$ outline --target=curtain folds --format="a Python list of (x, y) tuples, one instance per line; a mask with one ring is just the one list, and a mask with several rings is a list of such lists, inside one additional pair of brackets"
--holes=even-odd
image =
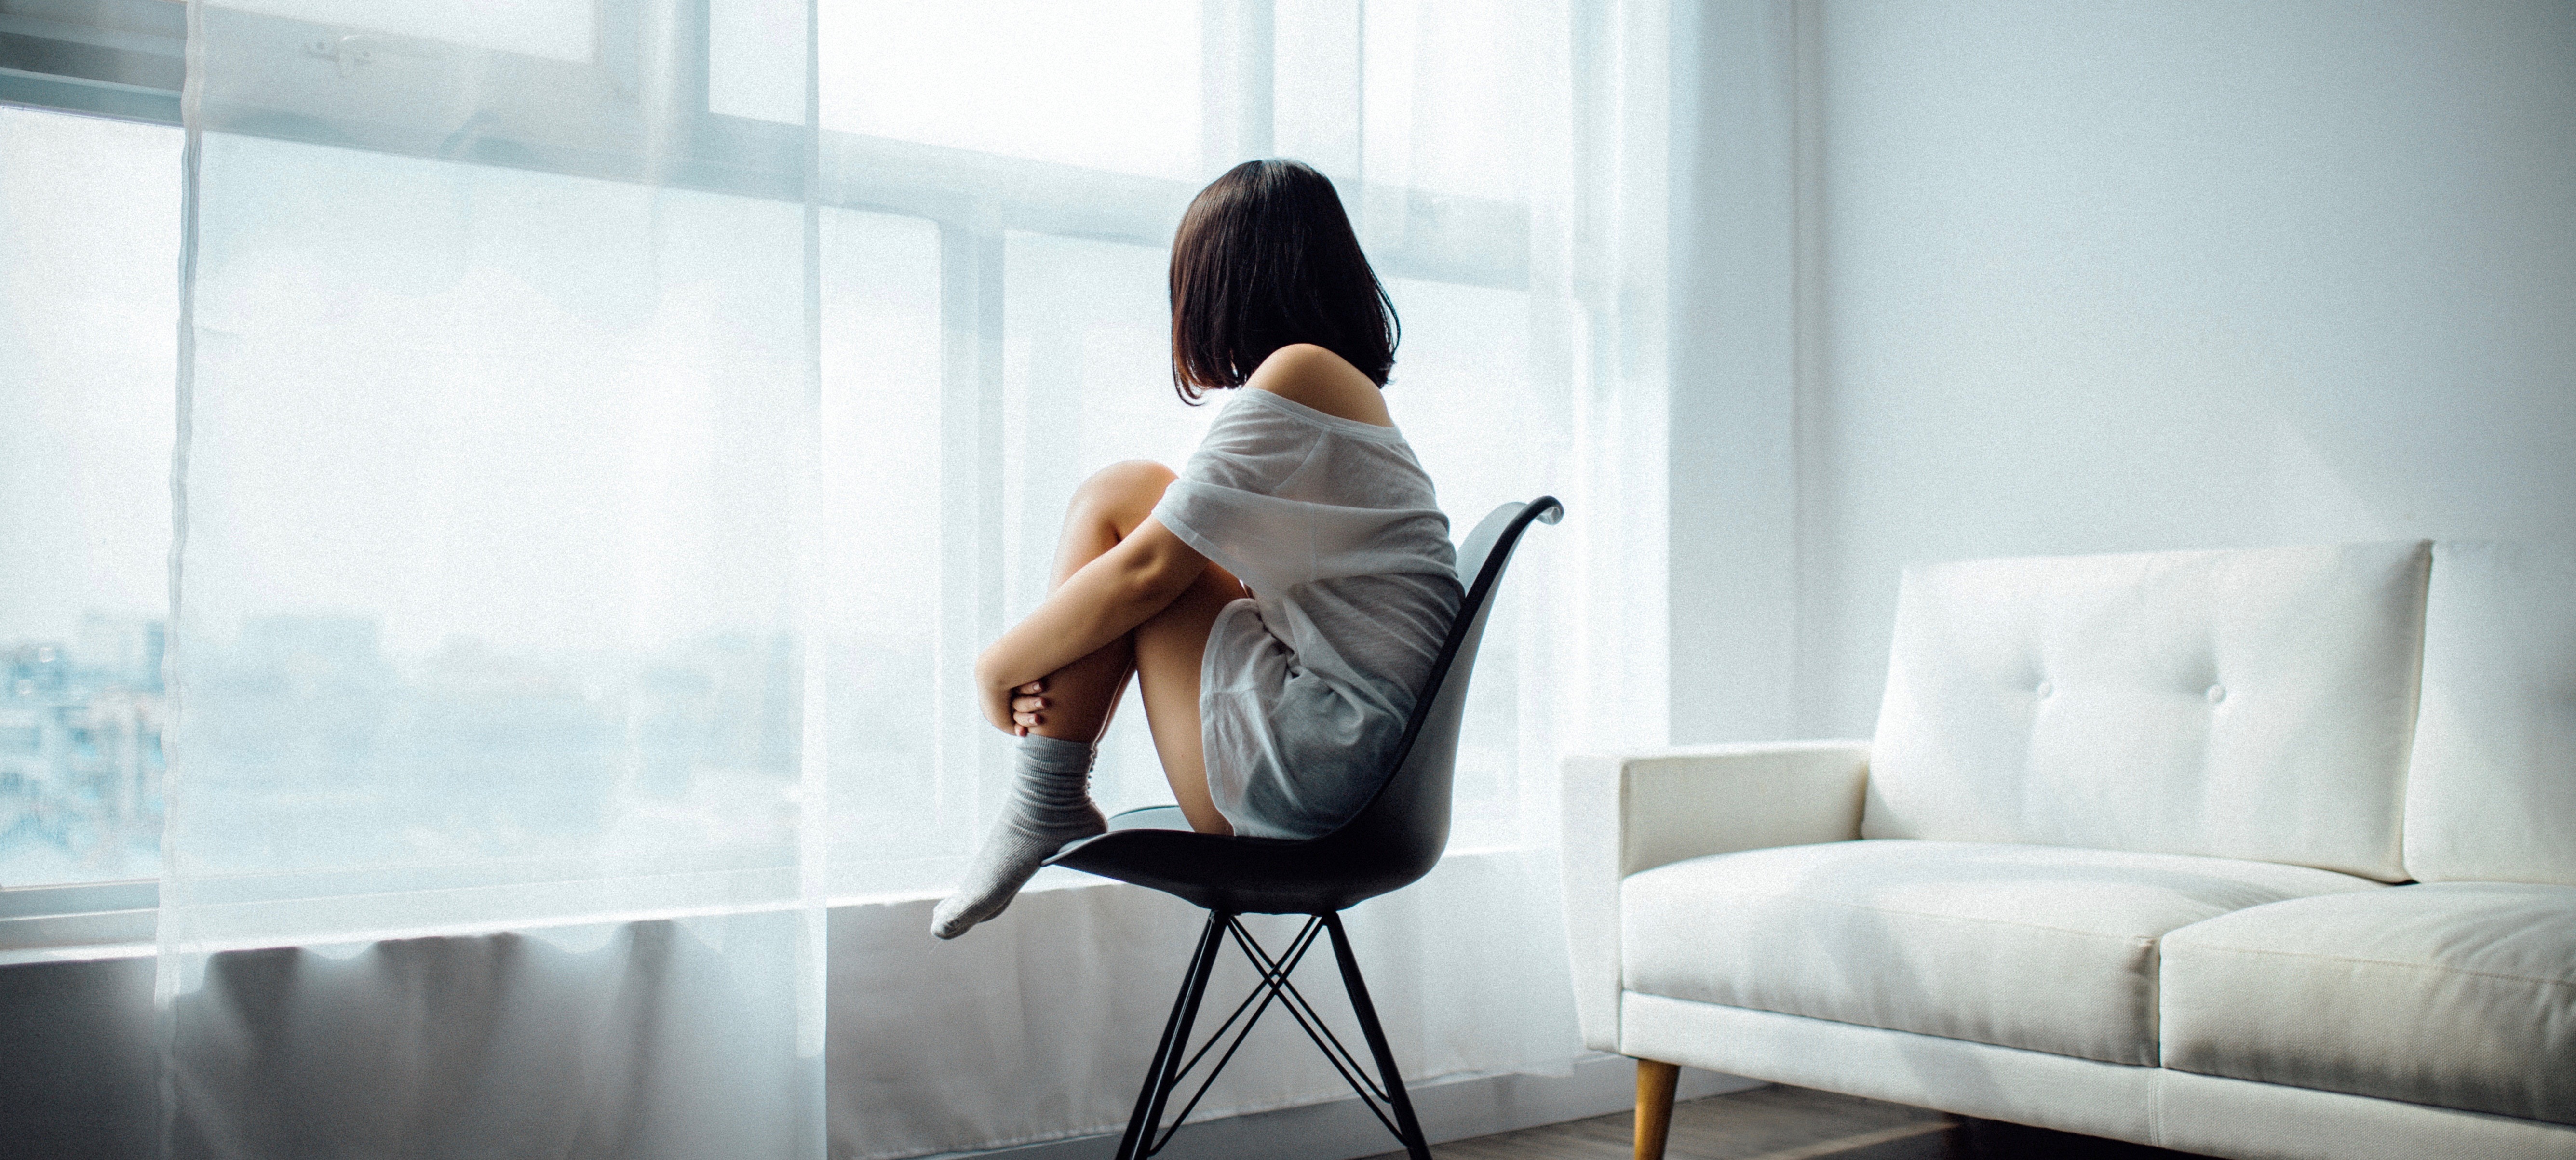
[[(176, 692), (159, 930), (169, 1153), (200, 1156), (528, 1154), (814, 1156), (822, 1150), (822, 744), (809, 724), (828, 709), (812, 645), (820, 614), (819, 222), (810, 202), (813, 129), (806, 115), (763, 135), (720, 137), (705, 114), (706, 7), (672, 0), (391, 7), (316, 0), (201, 0), (191, 5), (172, 664)], [(766, 30), (766, 68), (810, 79), (809, 17)]]
[[(160, 965), (168, 1152), (187, 1155), (919, 1155), (1115, 1128), (1195, 928), (1168, 898), (1049, 870), (1005, 918), (947, 945), (923, 931), (1005, 790), (1009, 741), (979, 721), (967, 684), (976, 651), (1040, 599), (1062, 505), (1085, 474), (1123, 458), (1183, 459), (1211, 417), (1171, 395), (1164, 276), (1171, 230), (1199, 186), (1246, 157), (1299, 156), (1333, 176), (1405, 324), (1389, 401), (1461, 534), (1498, 502), (1557, 493), (1571, 518), (1533, 536), (1494, 615), (1467, 712), (1451, 860), (1419, 886), (1357, 908), (1349, 922), (1401, 1060), (1417, 1074), (1560, 1069), (1577, 1053), (1555, 882), (1555, 766), (1569, 749), (1663, 740), (1663, 678), (1662, 5), (1535, 0), (1145, 0), (1109, 5), (782, 0), (529, 0), (402, 7), (343, 0), (192, 0)], [(1200, 1115), (1335, 1098), (1341, 1081), (1286, 1027), (1248, 1047)], [(1170, 800), (1135, 704), (1107, 739), (1095, 791), (1109, 810)]]

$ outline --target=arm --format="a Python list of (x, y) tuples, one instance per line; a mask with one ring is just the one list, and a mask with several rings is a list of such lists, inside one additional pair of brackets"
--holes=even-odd
[(1124, 539), (1068, 577), (1033, 611), (980, 654), (975, 671), (979, 700), (990, 723), (1012, 732), (1011, 690), (1039, 680), (1121, 638), (1172, 603), (1208, 568), (1208, 560), (1156, 520), (1149, 517)]
[(1867, 741), (1705, 746), (1634, 754), (1568, 757), (1564, 771), (1562, 875), (1579, 1015), (1587, 1047), (1617, 1051), (1621, 973), (1621, 882), (1631, 874), (1691, 858), (1742, 850), (1858, 839), (1868, 756)]

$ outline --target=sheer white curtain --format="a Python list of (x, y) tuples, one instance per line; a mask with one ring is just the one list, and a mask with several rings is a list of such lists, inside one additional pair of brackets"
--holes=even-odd
[[(336, 0), (203, 0), (191, 5), (172, 596), (174, 701), (159, 933), (174, 1155), (583, 1152), (810, 1157), (822, 1150), (822, 841), (826, 786), (821, 719), (821, 399), (817, 352), (820, 223), (811, 206), (811, 124), (723, 136), (706, 111), (704, 6), (643, 0), (392, 6)], [(803, 7), (757, 41), (794, 85), (811, 70)]]
[[(1005, 919), (951, 945), (921, 933), (1004, 788), (1009, 743), (977, 718), (966, 682), (976, 650), (1038, 601), (1061, 507), (1084, 474), (1119, 458), (1182, 459), (1210, 417), (1170, 393), (1163, 275), (1171, 229), (1198, 186), (1245, 157), (1294, 155), (1334, 177), (1405, 323), (1390, 401), (1461, 534), (1497, 502), (1557, 493), (1570, 518), (1532, 536), (1494, 618), (1469, 707), (1451, 859), (1427, 881), (1351, 916), (1400, 1057), (1417, 1075), (1561, 1067), (1576, 1051), (1554, 880), (1554, 770), (1569, 748), (1662, 739), (1663, 393), (1659, 330), (1662, 7), (1549, 0), (1147, 0), (1117, 4), (589, 0), (386, 7), (349, 0), (194, 0), (173, 580), (175, 713), (161, 934), (178, 1152), (259, 1156), (315, 1122), (296, 1094), (364, 1083), (400, 1094), (336, 1130), (328, 1155), (406, 1139), (460, 1154), (511, 1137), (614, 1141), (635, 1154), (792, 1154), (835, 1153), (895, 1157), (1106, 1129), (1122, 1119), (1192, 921), (1166, 899), (1050, 870)], [(1252, 1046), (1201, 1114), (1331, 1098), (1340, 1082), (1292, 1033)], [(1097, 793), (1111, 810), (1169, 799), (1132, 704), (1105, 747)]]
[(149, 878), (158, 868), (162, 637), (169, 519), (167, 483), (180, 135), (170, 128), (0, 105), (0, 400), (0, 888)]

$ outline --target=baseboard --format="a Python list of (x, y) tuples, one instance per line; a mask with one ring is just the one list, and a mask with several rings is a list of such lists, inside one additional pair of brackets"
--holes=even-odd
[[(1634, 1063), (1623, 1057), (1595, 1054), (1576, 1060), (1568, 1075), (1496, 1074), (1461, 1076), (1423, 1082), (1408, 1089), (1429, 1142), (1438, 1143), (1625, 1111), (1635, 1105)], [(1398, 1151), (1393, 1138), (1355, 1096), (1323, 1103), (1229, 1117), (1185, 1125), (1160, 1156), (1172, 1160), (1355, 1160)], [(1057, 1140), (989, 1151), (949, 1153), (924, 1160), (1095, 1160), (1113, 1155), (1118, 1139), (1115, 1134)], [(1758, 1087), (1760, 1081), (1684, 1068), (1676, 1098), (1689, 1099)]]

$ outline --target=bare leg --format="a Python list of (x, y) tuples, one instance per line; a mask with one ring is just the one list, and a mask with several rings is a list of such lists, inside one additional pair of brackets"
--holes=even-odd
[(1231, 825), (1212, 803), (1203, 749), (1202, 719), (1199, 709), (1202, 659), (1214, 620), (1226, 604), (1245, 595), (1240, 582), (1213, 564), (1180, 598), (1136, 630), (1134, 652), (1140, 675), (1142, 696), (1156, 750), (1176, 800), (1195, 831), (1231, 835)]
[[(1032, 733), (1067, 740), (1096, 741), (1106, 728), (1131, 673), (1141, 673), (1143, 699), (1158, 754), (1179, 805), (1197, 831), (1230, 834), (1230, 827), (1212, 804), (1207, 786), (1198, 703), (1200, 666), (1210, 628), (1224, 604), (1245, 594), (1239, 581), (1214, 564), (1176, 600), (1128, 636), (1046, 677), (1036, 713), (1022, 715)], [(1160, 464), (1131, 460), (1105, 468), (1084, 482), (1070, 505), (1051, 581), (1051, 589), (1122, 540), (1148, 518), (1174, 474)]]
[[(1213, 806), (1207, 785), (1197, 702), (1199, 665), (1214, 617), (1243, 588), (1213, 563), (1179, 597), (1125, 636), (1022, 689), (1010, 705), (1015, 728), (1020, 735), (1012, 793), (953, 893), (933, 910), (932, 934), (950, 939), (1001, 913), (1046, 859), (1066, 843), (1100, 833), (1106, 823), (1087, 790), (1097, 744), (1131, 675), (1141, 664), (1150, 726), (1174, 793), (1195, 829), (1228, 834), (1231, 828)], [(1158, 464), (1133, 460), (1105, 469), (1084, 482), (1069, 507), (1052, 583), (1058, 586), (1143, 525), (1174, 475)]]
[[(1127, 460), (1094, 473), (1077, 488), (1068, 507), (1049, 584), (1050, 593), (1089, 562), (1112, 549), (1147, 518), (1174, 474), (1159, 463)], [(1094, 742), (1103, 734), (1134, 669), (1134, 637), (1132, 633), (1044, 677), (1043, 707), (1027, 730), (1045, 737)]]

